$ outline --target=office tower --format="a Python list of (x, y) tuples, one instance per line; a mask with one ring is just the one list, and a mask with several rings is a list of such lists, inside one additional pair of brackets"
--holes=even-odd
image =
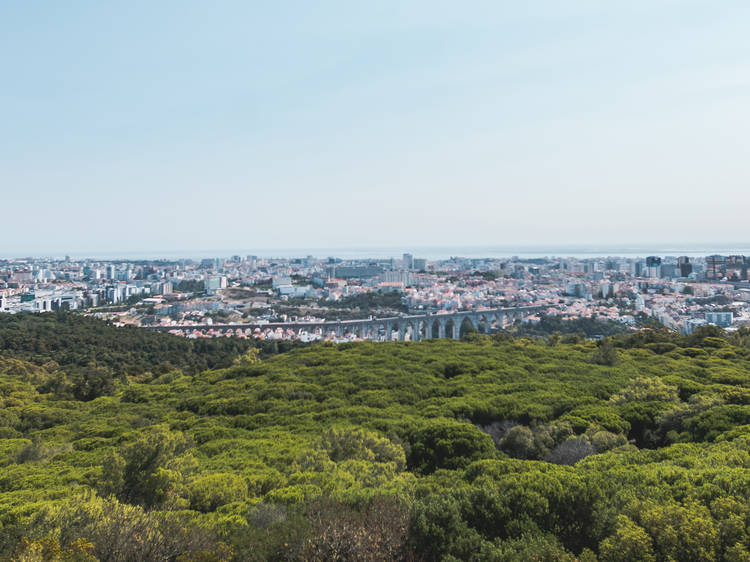
[(706, 279), (714, 280), (723, 279), (726, 275), (726, 260), (724, 256), (716, 255), (706, 256)]
[(648, 256), (646, 259), (646, 266), (647, 276), (653, 278), (659, 278), (661, 275), (661, 258), (656, 256)]
[(679, 273), (681, 277), (688, 277), (693, 270), (692, 264), (690, 262), (690, 258), (687, 256), (682, 256), (678, 258), (678, 263)]

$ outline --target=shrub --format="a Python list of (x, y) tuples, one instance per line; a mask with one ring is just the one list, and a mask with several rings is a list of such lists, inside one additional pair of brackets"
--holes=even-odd
[(211, 512), (223, 505), (237, 501), (242, 501), (248, 498), (248, 486), (245, 479), (235, 474), (221, 473), (214, 473), (196, 478), (189, 486), (190, 507), (195, 510), (205, 512)]
[(409, 466), (424, 474), (432, 473), (439, 468), (455, 469), (464, 467), (476, 460), (495, 457), (495, 447), (491, 438), (473, 425), (445, 419), (440, 419), (428, 423), (413, 431), (409, 438), (411, 449), (409, 460)]

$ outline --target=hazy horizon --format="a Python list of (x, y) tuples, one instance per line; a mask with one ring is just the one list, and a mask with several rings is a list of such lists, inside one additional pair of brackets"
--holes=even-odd
[(609, 5), (589, 0), (561, 3), (476, 2), (469, 6), (437, 1), (358, 3), (335, 1), (276, 5), (228, 0), (211, 6), (192, 0), (153, 3), (139, 0), (123, 5), (92, 3), (10, 3), (0, 8), (0, 66), (5, 80), (0, 95), (0, 255), (87, 253), (207, 251), (213, 248), (311, 248), (519, 246), (658, 246), (660, 240), (745, 240), (750, 179), (745, 133), (750, 129), (750, 39), (746, 31), (750, 3), (670, 0)]
[(59, 259), (69, 256), (74, 259), (137, 260), (225, 258), (235, 255), (255, 255), (261, 258), (302, 258), (308, 256), (319, 258), (335, 257), (345, 259), (377, 259), (400, 258), (403, 253), (410, 253), (417, 257), (433, 260), (447, 259), (451, 257), (484, 258), (500, 258), (518, 256), (523, 258), (550, 257), (592, 258), (599, 257), (644, 257), (648, 255), (701, 257), (713, 254), (731, 255), (738, 254), (750, 255), (750, 244), (726, 243), (693, 245), (677, 244), (624, 245), (598, 246), (574, 245), (512, 245), (414, 246), (405, 246), (309, 248), (242, 248), (159, 250), (132, 250), (101, 252), (84, 251), (0, 254), (0, 259), (46, 258)]

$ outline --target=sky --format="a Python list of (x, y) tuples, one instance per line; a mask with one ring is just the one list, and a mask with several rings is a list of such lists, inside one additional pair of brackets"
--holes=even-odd
[(744, 1), (636, 0), (614, 3), (599, 0), (533, 1), (256, 1), (120, 0), (0, 2), (0, 255), (274, 248), (331, 248), (489, 245), (510, 246), (747, 243), (750, 202), (750, 3)]

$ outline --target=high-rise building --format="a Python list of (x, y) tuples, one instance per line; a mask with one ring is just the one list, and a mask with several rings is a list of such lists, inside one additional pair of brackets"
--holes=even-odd
[(693, 267), (688, 256), (682, 256), (678, 258), (678, 265), (680, 277), (688, 277), (693, 270)]
[(670, 279), (676, 277), (678, 273), (677, 265), (673, 264), (662, 264), (660, 268), (660, 277)]
[(724, 278), (726, 275), (726, 260), (724, 256), (718, 255), (711, 255), (706, 257), (706, 271), (705, 273), (706, 279), (715, 280)]
[(409, 272), (396, 270), (392, 270), (383, 272), (380, 277), (383, 282), (390, 283), (402, 283), (406, 286), (411, 284), (411, 276)]
[(118, 287), (112, 287), (107, 290), (107, 298), (110, 302), (115, 303), (120, 302), (121, 298), (121, 294)]
[(731, 255), (726, 257), (726, 277), (731, 280), (746, 280), (748, 276), (748, 260), (745, 256), (739, 255)]
[(227, 278), (223, 276), (214, 276), (208, 277), (205, 281), (205, 286), (207, 294), (211, 295), (215, 294), (220, 289), (227, 288)]
[(408, 253), (404, 253), (402, 256), (403, 266), (406, 269), (413, 269), (414, 267), (414, 259), (413, 255)]
[(564, 294), (568, 296), (583, 297), (586, 289), (584, 284), (582, 282), (572, 281), (566, 284)]
[(659, 278), (661, 275), (661, 258), (656, 256), (648, 256), (646, 259), (646, 273), (648, 277), (655, 278)]

